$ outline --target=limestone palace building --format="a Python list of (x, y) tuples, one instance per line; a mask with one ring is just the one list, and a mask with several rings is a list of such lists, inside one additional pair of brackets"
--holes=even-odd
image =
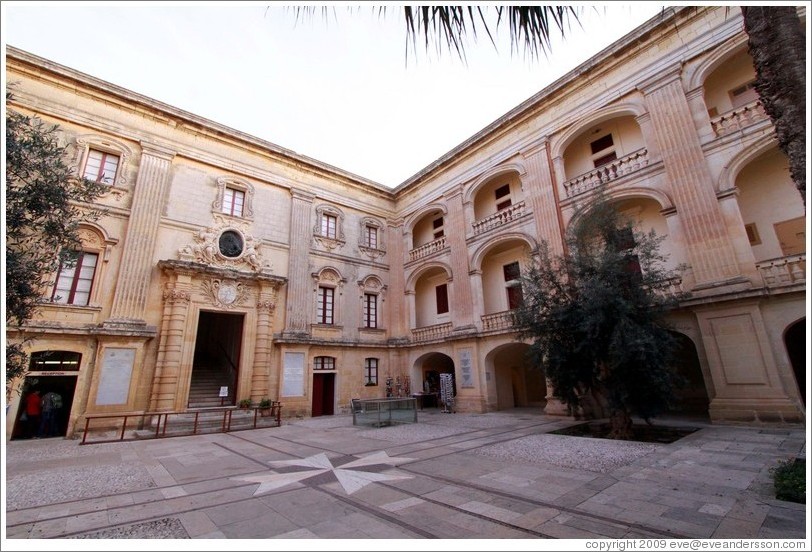
[[(105, 214), (81, 228), (82, 249), (77, 265), (60, 267), (36, 317), (22, 331), (30, 337), (28, 381), (63, 394), (65, 436), (82, 431), (86, 415), (182, 410), (219, 403), (219, 387), (228, 387), (225, 405), (268, 397), (283, 403), (283, 417), (331, 415), (349, 411), (351, 399), (401, 396), (436, 387), (440, 374), (453, 373), (457, 412), (481, 412), (533, 406), (553, 414), (567, 414), (540, 370), (524, 358), (529, 345), (518, 338), (511, 311), (522, 298), (517, 278), (544, 240), (556, 254), (576, 211), (601, 189), (617, 209), (630, 215), (640, 233), (655, 229), (672, 264), (689, 266), (672, 285), (692, 294), (669, 316), (682, 347), (676, 367), (688, 380), (675, 409), (722, 423), (805, 423), (805, 207), (752, 85), (755, 75), (739, 10), (723, 7), (669, 8), (525, 101), (393, 189), (12, 47), (6, 50), (7, 82), (16, 84), (8, 107), (58, 126), (78, 174), (109, 185), (98, 201)], [(18, 435), (20, 395), (12, 393), (5, 438)], [(20, 337), (17, 329), (7, 328), (8, 339)]]

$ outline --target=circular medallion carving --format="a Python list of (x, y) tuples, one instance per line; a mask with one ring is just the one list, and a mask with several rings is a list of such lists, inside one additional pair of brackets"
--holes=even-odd
[(242, 254), (244, 245), (242, 237), (238, 232), (231, 230), (227, 230), (220, 235), (218, 243), (220, 253), (224, 256), (230, 258), (234, 258), (238, 257)]
[(229, 283), (222, 283), (217, 291), (217, 297), (221, 303), (225, 305), (229, 305), (235, 301), (237, 297), (238, 293), (236, 285)]

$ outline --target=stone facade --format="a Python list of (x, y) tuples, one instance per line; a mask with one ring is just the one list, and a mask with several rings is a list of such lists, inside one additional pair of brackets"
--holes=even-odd
[[(209, 371), (226, 383), (225, 404), (266, 397), (282, 400), (286, 417), (345, 412), (352, 399), (411, 393), (435, 384), (439, 373), (454, 373), (458, 411), (482, 412), (522, 405), (565, 414), (542, 375), (523, 359), (527, 347), (512, 329), (510, 277), (545, 240), (554, 252), (563, 252), (563, 235), (579, 207), (600, 187), (620, 210), (633, 216), (640, 231), (657, 230), (670, 263), (690, 266), (676, 286), (692, 294), (671, 317), (684, 345), (681, 366), (692, 385), (681, 394), (686, 411), (720, 422), (803, 423), (805, 415), (805, 211), (776, 144), (773, 128), (747, 84), (755, 78), (738, 10), (716, 7), (668, 10), (552, 84), (396, 188), (390, 188), (10, 47), (7, 52), (8, 81), (17, 83), (9, 108), (58, 124), (82, 174), (99, 158), (113, 161), (108, 192), (98, 200), (106, 214), (82, 229), (83, 249), (95, 260), (87, 300), (72, 301), (49, 289), (39, 316), (24, 329), (33, 338), (30, 378), (60, 387), (67, 399), (66, 435), (82, 428), (85, 414), (183, 410), (195, 406), (198, 375)], [(14, 436), (20, 397), (13, 394), (6, 434)]]

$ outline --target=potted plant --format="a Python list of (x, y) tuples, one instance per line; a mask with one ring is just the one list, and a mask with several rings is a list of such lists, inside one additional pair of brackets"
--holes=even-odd
[(271, 401), (267, 398), (263, 398), (259, 404), (260, 412), (261, 416), (269, 416), (271, 413)]
[(247, 409), (251, 407), (252, 403), (251, 398), (248, 398), (240, 400), (238, 404), (240, 409)]

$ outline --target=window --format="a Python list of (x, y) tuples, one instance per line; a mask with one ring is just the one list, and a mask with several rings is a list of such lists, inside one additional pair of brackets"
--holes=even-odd
[(758, 93), (755, 89), (755, 79), (738, 87), (730, 91), (730, 97), (734, 109), (738, 108), (755, 101), (759, 99)]
[(626, 271), (630, 273), (642, 276), (642, 270), (639, 261), (639, 257), (632, 252), (636, 244), (634, 238), (632, 228), (626, 227), (618, 230), (614, 237), (614, 243), (611, 244), (616, 252), (626, 252)]
[(333, 357), (320, 356), (314, 358), (314, 370), (335, 370), (335, 358)]
[(780, 222), (773, 225), (775, 233), (784, 256), (797, 255), (804, 254), (806, 250), (805, 243), (805, 217), (798, 218)]
[(449, 309), (447, 284), (442, 284), (435, 287), (436, 297), (436, 302), (437, 314), (449, 313)]
[(378, 248), (378, 228), (370, 225), (365, 225), (365, 246), (376, 249)]
[(513, 310), (520, 307), (523, 301), (523, 293), (520, 280), (520, 266), (518, 262), (513, 262), (503, 266), (503, 273), (506, 286), (508, 309)]
[(321, 235), (327, 238), (336, 239), (336, 224), (337, 220), (336, 216), (327, 213), (323, 213), (321, 219)]
[(322, 324), (334, 324), (334, 288), (329, 287), (319, 286), (317, 298), (317, 323)]
[(592, 156), (593, 163), (595, 168), (608, 163), (617, 159), (612, 134), (608, 134), (590, 143), (590, 147)]
[(94, 253), (80, 252), (75, 260), (67, 261), (60, 264), (57, 280), (52, 295), (52, 300), (57, 303), (84, 306), (88, 305), (98, 259), (98, 255)]
[(756, 245), (761, 244), (760, 237), (755, 223), (745, 224), (745, 229), (750, 245)]
[(376, 294), (366, 293), (364, 295), (363, 313), (364, 321), (364, 327), (369, 328), (377, 328), (378, 325), (377, 320), (377, 302), (378, 298)]
[(370, 386), (378, 386), (378, 358), (365, 358), (364, 377), (365, 385)]
[(497, 203), (496, 206), (498, 212), (510, 206), (512, 202), (510, 196), (510, 188), (509, 184), (505, 184), (495, 190), (495, 198)]
[(78, 371), (80, 366), (81, 354), (67, 351), (43, 351), (41, 352), (32, 353), (31, 357), (29, 371)]
[(243, 191), (227, 187), (224, 191), (222, 209), (223, 213), (238, 217), (242, 217), (243, 213), (243, 209), (245, 202), (245, 192)]
[(114, 184), (119, 162), (119, 156), (114, 154), (94, 149), (89, 149), (83, 174), (83, 178), (111, 185)]
[(433, 230), (433, 237), (435, 240), (440, 238), (444, 236), (444, 230), (443, 226), (444, 224), (444, 220), (442, 216), (440, 218), (433, 220), (432, 224)]

